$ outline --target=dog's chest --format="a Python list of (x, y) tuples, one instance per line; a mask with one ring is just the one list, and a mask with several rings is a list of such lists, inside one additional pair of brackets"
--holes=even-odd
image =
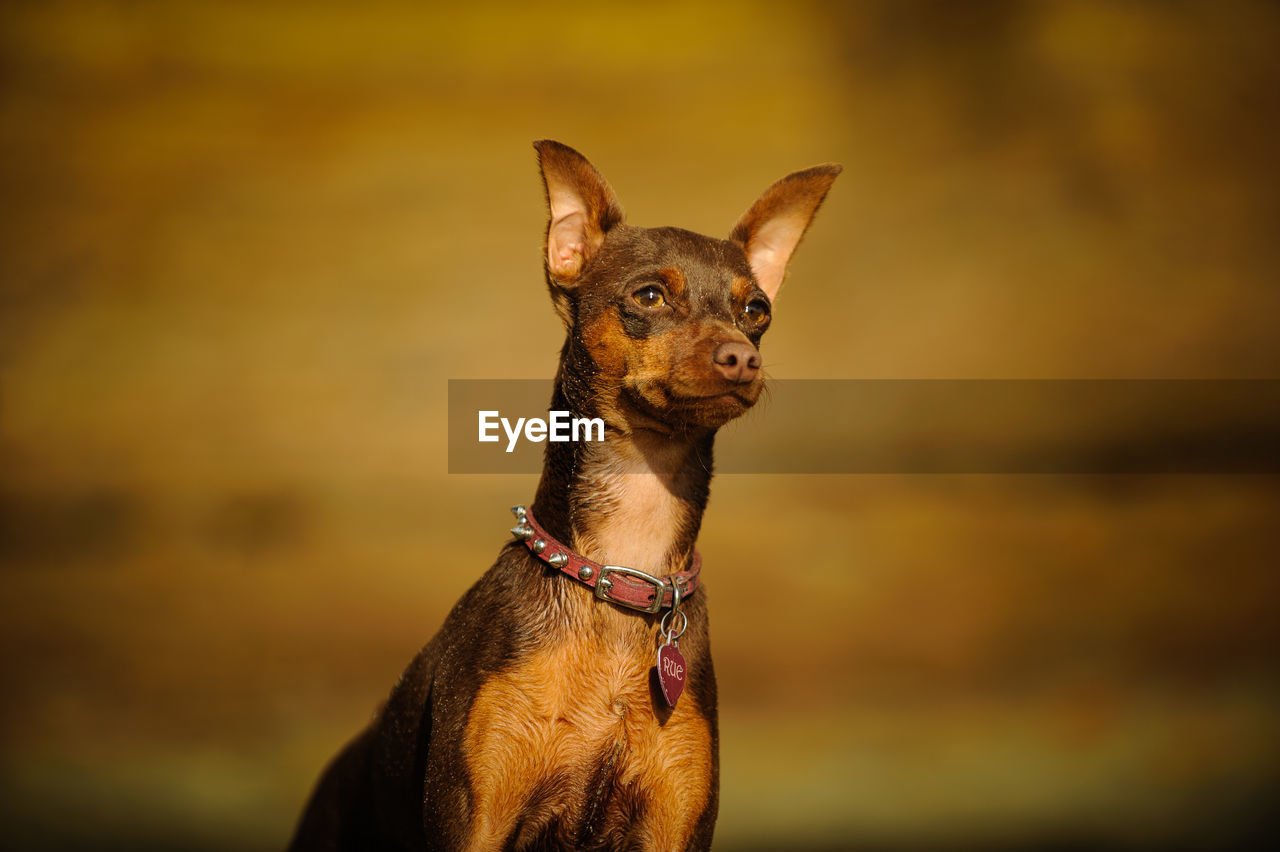
[(711, 729), (689, 693), (664, 721), (659, 720), (650, 686), (652, 657), (634, 643), (601, 644), (598, 640), (572, 639), (541, 650), (486, 682), (476, 695), (468, 720), (464, 747), (472, 786), (473, 820), (507, 828), (505, 836), (516, 850), (552, 833), (574, 842), (633, 832), (639, 814), (662, 818), (658, 833), (676, 832), (703, 811), (712, 779)]

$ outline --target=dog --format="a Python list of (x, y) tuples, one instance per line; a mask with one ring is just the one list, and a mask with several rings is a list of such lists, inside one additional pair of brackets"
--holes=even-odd
[(709, 647), (707, 606), (696, 543), (709, 492), (716, 429), (753, 407), (765, 386), (759, 347), (790, 258), (842, 167), (830, 163), (793, 173), (769, 187), (722, 240), (671, 227), (643, 228), (623, 224), (623, 211), (608, 183), (588, 160), (569, 146), (546, 140), (535, 143), (549, 212), (544, 249), (545, 278), (555, 310), (567, 329), (550, 408), (604, 420), (604, 440), (546, 443), (544, 468), (531, 506), (514, 508), (516, 526), (496, 562), (456, 604), (440, 630), (409, 665), (373, 723), (337, 756), (322, 775), (296, 830), (292, 850), (708, 850), (717, 816), (719, 780), (716, 684)]

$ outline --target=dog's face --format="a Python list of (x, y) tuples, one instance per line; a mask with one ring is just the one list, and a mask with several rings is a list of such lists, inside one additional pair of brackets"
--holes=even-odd
[(597, 413), (621, 428), (645, 427), (672, 431), (718, 427), (751, 408), (765, 385), (758, 345), (772, 318), (772, 303), (784, 276), (786, 264), (840, 168), (826, 165), (791, 175), (771, 187), (741, 219), (727, 239), (717, 239), (676, 228), (640, 228), (622, 224), (622, 211), (607, 183), (583, 157), (557, 142), (537, 142), (550, 210), (546, 258), (547, 278), (556, 307), (569, 331), (568, 357), (588, 360), (580, 372), (589, 373)]
[(754, 278), (742, 246), (673, 228), (647, 229), (619, 225), (610, 231), (574, 294), (574, 334), (599, 371), (604, 384), (619, 387), (626, 400), (646, 416), (673, 426), (682, 424), (716, 428), (752, 406), (762, 391), (764, 379), (757, 346), (771, 319), (771, 302)]

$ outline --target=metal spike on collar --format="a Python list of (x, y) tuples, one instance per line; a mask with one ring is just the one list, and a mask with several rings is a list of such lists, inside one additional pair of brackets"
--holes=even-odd
[(520, 523), (524, 523), (528, 509), (523, 505), (512, 506), (510, 510)]
[(540, 554), (544, 552), (547, 546), (546, 540), (538, 539), (533, 542), (532, 549), (536, 554)]
[(521, 539), (526, 541), (531, 538), (534, 534), (532, 527), (523, 522), (511, 528), (511, 534)]
[(546, 561), (553, 566), (557, 568), (562, 568), (568, 563), (568, 556), (561, 552), (549, 556)]

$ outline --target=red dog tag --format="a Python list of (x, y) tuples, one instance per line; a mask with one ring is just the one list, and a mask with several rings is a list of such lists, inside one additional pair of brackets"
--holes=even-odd
[(658, 648), (657, 667), (660, 687), (664, 697), (670, 707), (674, 708), (684, 688), (687, 671), (686, 661), (674, 644), (665, 644)]

